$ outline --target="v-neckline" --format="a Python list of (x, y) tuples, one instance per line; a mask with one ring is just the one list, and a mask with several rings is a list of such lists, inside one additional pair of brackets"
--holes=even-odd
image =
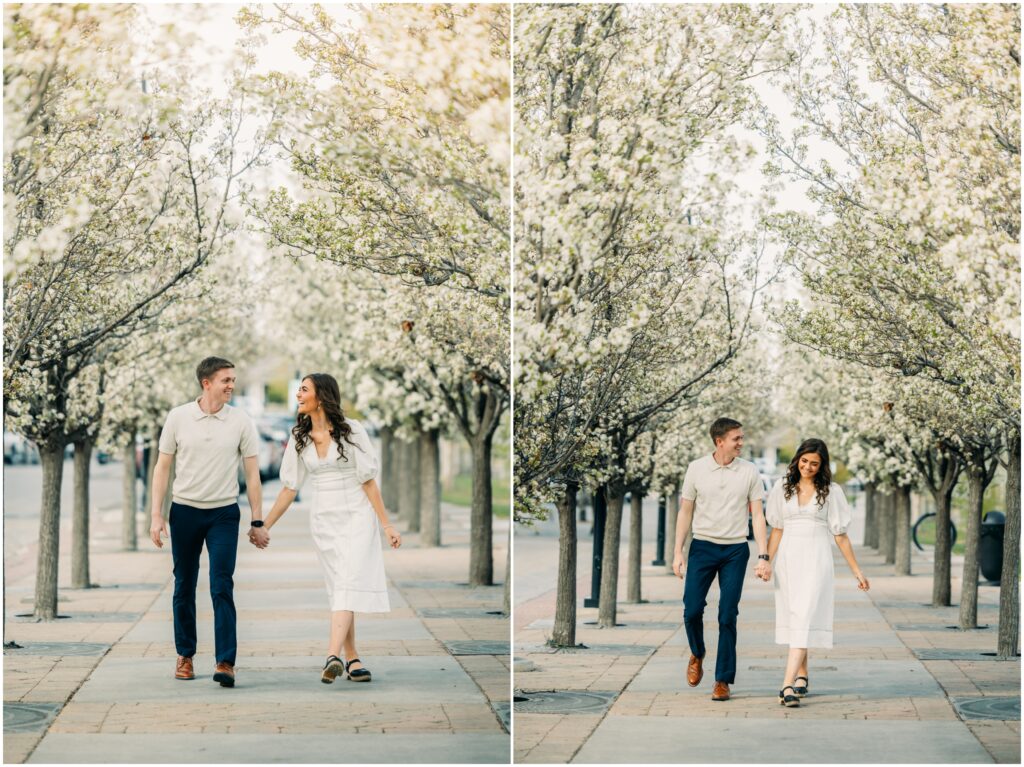
[(331, 441), (329, 438), (326, 448), (325, 453), (322, 457), (319, 452), (319, 448), (316, 444), (314, 439), (314, 449), (319, 462), (327, 459), (331, 445)]

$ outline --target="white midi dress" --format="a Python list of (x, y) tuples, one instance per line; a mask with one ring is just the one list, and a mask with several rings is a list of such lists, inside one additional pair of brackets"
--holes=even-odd
[(323, 571), (330, 611), (348, 610), (367, 613), (386, 612), (390, 610), (383, 559), (380, 522), (361, 484), (377, 476), (379, 463), (365, 428), (356, 421), (345, 419), (353, 430), (349, 438), (353, 444), (343, 440), (345, 457), (340, 459), (337, 446), (332, 437), (324, 459), (318, 456), (315, 444), (310, 439), (299, 454), (291, 437), (281, 463), (280, 478), (284, 486), (297, 491), (309, 476), (312, 482), (312, 497), (310, 527), (314, 548)]
[(829, 648), (833, 647), (834, 573), (831, 537), (845, 533), (852, 519), (852, 512), (840, 486), (833, 482), (824, 506), (819, 506), (815, 496), (806, 506), (799, 506), (796, 492), (788, 500), (784, 498), (783, 480), (779, 480), (768, 495), (765, 517), (770, 526), (784, 530), (773, 567), (776, 614), (775, 642), (795, 648)]

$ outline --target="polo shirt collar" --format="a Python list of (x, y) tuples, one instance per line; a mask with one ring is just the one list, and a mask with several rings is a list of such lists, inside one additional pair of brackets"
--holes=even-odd
[(218, 411), (216, 413), (210, 414), (203, 411), (199, 404), (199, 398), (198, 398), (192, 402), (191, 413), (194, 420), (200, 420), (207, 417), (213, 417), (222, 421), (226, 420), (230, 406), (231, 405), (226, 404)]
[(720, 469), (723, 469), (731, 471), (735, 471), (738, 467), (738, 459), (733, 459), (728, 465), (722, 465), (718, 463), (713, 454), (710, 454), (709, 459), (712, 465), (712, 471)]

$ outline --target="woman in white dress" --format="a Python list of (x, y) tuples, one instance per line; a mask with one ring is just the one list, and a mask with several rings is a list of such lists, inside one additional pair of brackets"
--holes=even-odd
[(369, 670), (363, 667), (356, 650), (354, 612), (386, 612), (390, 611), (380, 536), (382, 528), (392, 548), (401, 546), (401, 537), (389, 521), (377, 483), (378, 461), (365, 429), (359, 422), (343, 417), (338, 384), (331, 375), (319, 373), (304, 377), (297, 392), (298, 416), (281, 463), (280, 478), (284, 485), (265, 521), (265, 528), (272, 528), (293, 502), (306, 477), (312, 477), (313, 490), (310, 525), (315, 552), (323, 569), (331, 617), (331, 626), (327, 660), (320, 681), (331, 684), (338, 675), (347, 674), (349, 681), (369, 682), (372, 678)]
[(779, 703), (788, 707), (797, 707), (808, 690), (808, 648), (831, 648), (834, 606), (834, 567), (829, 535), (833, 537), (863, 592), (869, 590), (869, 583), (857, 564), (852, 545), (846, 532), (853, 516), (841, 487), (832, 481), (827, 445), (819, 439), (807, 439), (800, 445), (784, 477), (775, 484), (767, 499), (766, 518), (772, 529), (768, 544), (768, 554), (773, 565), (776, 609), (776, 643), (790, 646)]

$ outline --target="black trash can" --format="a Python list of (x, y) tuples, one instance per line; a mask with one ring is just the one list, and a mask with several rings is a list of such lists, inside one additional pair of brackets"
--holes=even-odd
[(998, 583), (1001, 579), (1001, 575), (1003, 560), (1003, 550), (1005, 523), (1005, 515), (998, 511), (990, 511), (985, 516), (981, 524), (979, 550), (979, 563), (982, 574), (986, 580)]

